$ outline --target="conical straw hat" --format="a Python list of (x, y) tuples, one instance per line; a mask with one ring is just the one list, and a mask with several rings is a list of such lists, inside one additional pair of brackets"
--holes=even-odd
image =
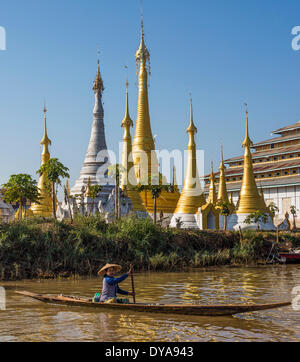
[(120, 265), (114, 264), (106, 264), (100, 271), (99, 269), (98, 275), (102, 276), (103, 275), (105, 274), (107, 269), (111, 268), (115, 268), (116, 272), (117, 272), (121, 271), (122, 267)]

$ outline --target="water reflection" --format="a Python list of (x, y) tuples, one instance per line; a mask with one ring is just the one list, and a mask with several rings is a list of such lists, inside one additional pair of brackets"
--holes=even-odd
[[(256, 341), (300, 341), (300, 313), (293, 311), (291, 307), (230, 317), (206, 317), (167, 315), (129, 312), (107, 311), (103, 312), (79, 307), (70, 307), (47, 305), (15, 294), (14, 289), (23, 289), (41, 293), (91, 296), (99, 290), (100, 279), (52, 281), (29, 281), (14, 283), (3, 283), (7, 287), (7, 312), (0, 312), (0, 341)], [(291, 300), (291, 290), (300, 283), (300, 266), (276, 266), (229, 269), (225, 268), (204, 270), (188, 273), (169, 273), (140, 274), (135, 276), (138, 301), (166, 303), (228, 304), (233, 303), (265, 303)], [(121, 286), (130, 291), (130, 280)]]

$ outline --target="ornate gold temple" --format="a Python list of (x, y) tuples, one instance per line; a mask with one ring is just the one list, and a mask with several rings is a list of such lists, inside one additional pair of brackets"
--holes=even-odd
[[(39, 177), (38, 186), (40, 190), (40, 197), (39, 204), (33, 204), (31, 208), (32, 211), (35, 216), (50, 217), (52, 216), (52, 202), (51, 193), (47, 190), (46, 185), (46, 175), (44, 174)], [(44, 106), (44, 135), (41, 141), (41, 145), (43, 146), (42, 159), (41, 165), (43, 165), (50, 160), (49, 144), (50, 146), (52, 141), (48, 138), (47, 131), (47, 127), (46, 116), (47, 110)]]

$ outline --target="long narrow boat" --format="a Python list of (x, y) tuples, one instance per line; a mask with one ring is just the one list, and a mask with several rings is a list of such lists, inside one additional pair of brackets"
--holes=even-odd
[(255, 304), (233, 305), (194, 305), (190, 304), (184, 305), (169, 304), (171, 305), (163, 304), (148, 304), (144, 303), (132, 304), (118, 304), (94, 303), (91, 299), (85, 298), (70, 297), (61, 295), (57, 296), (45, 295), (32, 293), (25, 291), (17, 291), (17, 293), (46, 303), (73, 306), (77, 306), (95, 308), (102, 310), (107, 309), (112, 309), (137, 312), (145, 312), (171, 314), (193, 315), (204, 316), (220, 316), (233, 315), (243, 313), (273, 309), (291, 305), (291, 303), (287, 302), (268, 304)]

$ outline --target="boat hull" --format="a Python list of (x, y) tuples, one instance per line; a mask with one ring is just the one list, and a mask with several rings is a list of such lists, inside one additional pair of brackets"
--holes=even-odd
[(96, 303), (86, 298), (81, 298), (61, 296), (42, 295), (24, 291), (22, 292), (18, 291), (16, 293), (47, 303), (52, 304), (72, 306), (77, 306), (97, 309), (101, 310), (110, 309), (138, 312), (158, 313), (169, 314), (193, 315), (202, 316), (231, 316), (237, 314), (246, 313), (271, 309), (279, 308), (291, 305), (291, 303), (289, 302), (266, 304), (256, 304), (234, 305), (197, 305), (147, 304), (140, 303), (136, 304), (116, 304)]
[(300, 264), (300, 254), (281, 253), (280, 253), (279, 256), (282, 263), (287, 264)]

